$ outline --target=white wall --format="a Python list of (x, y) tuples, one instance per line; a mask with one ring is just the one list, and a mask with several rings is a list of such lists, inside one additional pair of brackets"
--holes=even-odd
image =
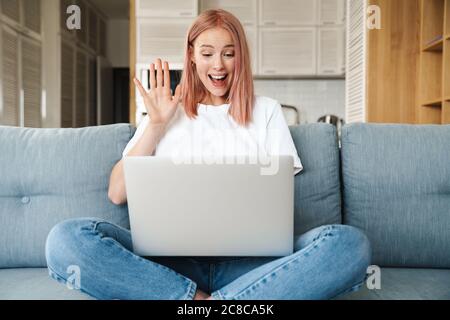
[(129, 20), (125, 19), (111, 19), (107, 21), (107, 57), (113, 67), (129, 67)]
[(345, 80), (340, 79), (332, 80), (323, 79), (303, 80), (287, 80), (281, 79), (273, 80), (259, 79), (254, 81), (255, 89), (256, 94), (270, 97), (276, 100), (282, 104), (294, 105), (300, 112), (300, 124), (317, 122), (318, 118), (326, 114), (333, 114), (344, 119), (345, 113)]

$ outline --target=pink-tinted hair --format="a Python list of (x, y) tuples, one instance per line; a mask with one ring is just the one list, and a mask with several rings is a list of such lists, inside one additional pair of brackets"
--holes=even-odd
[(197, 104), (201, 102), (207, 95), (207, 91), (197, 74), (195, 67), (190, 58), (190, 47), (193, 53), (193, 43), (201, 33), (209, 29), (220, 27), (228, 31), (232, 37), (235, 48), (235, 64), (234, 75), (227, 99), (227, 103), (230, 103), (229, 115), (240, 125), (245, 126), (251, 122), (254, 102), (254, 90), (249, 49), (244, 30), (238, 19), (230, 13), (224, 10), (219, 9), (217, 10), (207, 10), (200, 14), (189, 28), (185, 42), (185, 56), (183, 73), (180, 84), (183, 95), (182, 98), (182, 103), (189, 118), (194, 118), (198, 115), (197, 110)]

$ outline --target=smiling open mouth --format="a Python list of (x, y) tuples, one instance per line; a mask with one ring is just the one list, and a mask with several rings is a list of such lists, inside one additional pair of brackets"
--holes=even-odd
[(208, 74), (208, 76), (213, 84), (213, 85), (217, 87), (221, 87), (225, 85), (225, 81), (227, 78), (228, 74), (223, 75), (219, 76)]

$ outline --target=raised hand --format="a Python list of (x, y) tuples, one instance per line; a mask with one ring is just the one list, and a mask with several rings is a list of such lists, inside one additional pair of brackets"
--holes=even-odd
[[(162, 124), (166, 125), (174, 115), (179, 103), (181, 99), (181, 89), (179, 85), (177, 85), (174, 96), (172, 96), (170, 85), (170, 76), (168, 62), (165, 60), (163, 66), (161, 59), (158, 59), (150, 65), (150, 85), (151, 87), (150, 91), (146, 91), (143, 87), (140, 81), (136, 78), (134, 78), (134, 82), (143, 98), (146, 109), (150, 119), (150, 122), (156, 124)], [(155, 76), (155, 65), (156, 67), (156, 79)], [(164, 67), (164, 76), (163, 73), (163, 69)]]

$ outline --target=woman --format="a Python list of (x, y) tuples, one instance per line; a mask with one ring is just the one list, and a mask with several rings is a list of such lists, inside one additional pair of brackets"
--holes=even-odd
[[(350, 226), (332, 225), (319, 227), (295, 238), (294, 254), (282, 258), (266, 257), (241, 257), (231, 258), (209, 257), (140, 257), (133, 254), (130, 232), (106, 221), (94, 219), (73, 219), (61, 223), (53, 228), (47, 239), (46, 256), (50, 275), (63, 282), (68, 281), (62, 276), (70, 264), (79, 266), (81, 274), (80, 290), (100, 299), (327, 299), (357, 288), (363, 283), (370, 258), (370, 247), (366, 237), (358, 230)], [(292, 155), (294, 159), (293, 174), (299, 173), (303, 168), (282, 113), (280, 104), (272, 99), (254, 96), (248, 46), (242, 25), (232, 14), (222, 10), (208, 10), (201, 14), (192, 25), (187, 36), (184, 69), (181, 83), (171, 95), (168, 63), (159, 59), (149, 67), (151, 89), (148, 93), (138, 80), (133, 79), (142, 96), (148, 113), (123, 152), (123, 156), (198, 156), (209, 152), (216, 156), (267, 154), (276, 155)], [(126, 202), (122, 159), (112, 169), (108, 195), (112, 202), (118, 205)]]

